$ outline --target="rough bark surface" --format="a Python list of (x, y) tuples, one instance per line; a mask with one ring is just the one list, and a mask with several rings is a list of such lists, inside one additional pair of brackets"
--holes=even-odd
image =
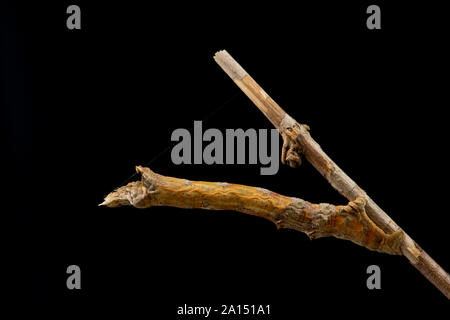
[(364, 198), (358, 198), (345, 205), (336, 206), (324, 203), (316, 204), (297, 198), (284, 196), (262, 188), (234, 184), (215, 182), (193, 181), (160, 175), (147, 168), (138, 166), (137, 170), (141, 175), (141, 180), (129, 183), (106, 196), (102, 205), (113, 207), (129, 205), (139, 208), (145, 208), (155, 206), (169, 206), (183, 208), (199, 208), (213, 210), (232, 210), (264, 218), (273, 222), (279, 228), (289, 228), (304, 232), (312, 239), (330, 236), (351, 241), (368, 249), (391, 254), (401, 255), (400, 246), (402, 239), (403, 233), (399, 232), (391, 234), (387, 234), (372, 222), (365, 212), (366, 202)]
[[(389, 234), (402, 233), (401, 252), (411, 263), (415, 267), (450, 300), (450, 275), (442, 268), (409, 236), (373, 201), (345, 172), (334, 163), (311, 136), (309, 132), (309, 127), (296, 121), (287, 114), (225, 50), (216, 53), (214, 57), (216, 61), (235, 83), (248, 97), (278, 130), (282, 136), (284, 141), (281, 161), (293, 167), (300, 165), (302, 154), (317, 169), (336, 190), (350, 201), (359, 198), (365, 199), (367, 203), (366, 210), (370, 218), (385, 232)], [(226, 63), (219, 62), (226, 59)], [(235, 70), (239, 70), (238, 76)]]

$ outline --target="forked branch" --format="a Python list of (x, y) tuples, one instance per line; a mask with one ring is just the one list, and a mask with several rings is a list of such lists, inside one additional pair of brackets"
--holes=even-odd
[(214, 210), (233, 210), (265, 218), (273, 222), (280, 228), (290, 228), (304, 232), (311, 238), (331, 236), (352, 241), (369, 249), (391, 254), (402, 254), (432, 283), (450, 300), (450, 276), (381, 209), (368, 195), (329, 158), (310, 134), (308, 126), (300, 124), (288, 115), (247, 73), (226, 51), (219, 51), (214, 58), (222, 68), (265, 115), (279, 131), (284, 141), (281, 160), (292, 167), (301, 165), (301, 154), (319, 171), (336, 190), (350, 201), (346, 206), (336, 206), (328, 204), (313, 204), (300, 199), (285, 196), (260, 188), (224, 183), (198, 182), (159, 175), (147, 168), (137, 167), (137, 171), (142, 174), (142, 179), (119, 188), (107, 196), (101, 205), (111, 207), (130, 205), (140, 208), (155, 206), (170, 206), (184, 208), (200, 208)]

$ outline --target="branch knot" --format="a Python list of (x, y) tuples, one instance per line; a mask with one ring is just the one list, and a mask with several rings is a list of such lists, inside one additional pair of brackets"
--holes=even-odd
[(283, 145), (282, 149), (281, 162), (284, 164), (288, 164), (291, 168), (296, 168), (301, 165), (302, 161), (301, 159), (301, 155), (303, 151), (299, 143), (297, 142), (296, 137), (301, 127), (302, 127), (309, 132), (309, 126), (297, 123), (296, 121), (287, 114), (286, 114), (279, 124), (278, 129), (283, 139)]

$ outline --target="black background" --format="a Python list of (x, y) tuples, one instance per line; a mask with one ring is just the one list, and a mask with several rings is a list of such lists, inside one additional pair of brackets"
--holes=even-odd
[[(259, 186), (287, 195), (300, 197), (312, 202), (347, 203), (308, 162), (296, 170), (282, 165), (275, 176), (260, 176), (260, 165), (173, 165), (170, 158), (171, 134), (177, 127), (193, 130), (193, 120), (203, 120), (203, 128), (272, 128), (270, 123), (217, 65), (212, 58), (215, 52), (225, 48), (293, 118), (310, 126), (312, 135), (329, 155), (354, 180), (445, 269), (449, 271), (447, 192), (447, 119), (449, 62), (448, 35), (443, 8), (423, 3), (400, 2), (395, 5), (377, 1), (382, 11), (382, 30), (367, 30), (365, 9), (373, 2), (347, 4), (342, 1), (289, 4), (280, 2), (264, 3), (153, 4), (135, 1), (118, 2), (56, 1), (30, 4), (6, 3), (2, 9), (3, 53), (2, 107), (6, 186), (8, 190), (2, 212), (19, 220), (8, 246), (15, 254), (10, 264), (15, 270), (14, 283), (19, 295), (66, 304), (77, 309), (83, 306), (108, 306), (99, 310), (132, 310), (160, 318), (174, 318), (179, 305), (272, 304), (272, 318), (300, 318), (308, 311), (318, 315), (337, 313), (351, 318), (355, 306), (365, 307), (368, 314), (401, 314), (406, 307), (415, 311), (446, 303), (446, 298), (403, 258), (376, 253), (333, 237), (310, 241), (304, 234), (289, 230), (277, 230), (270, 222), (240, 213), (185, 210), (165, 207), (140, 210), (130, 207), (113, 209), (97, 207), (107, 193), (133, 179), (134, 165), (148, 165), (157, 173), (196, 180), (223, 181)], [(366, 289), (366, 268), (373, 263), (382, 267), (382, 290)], [(72, 3), (81, 6), (82, 30), (66, 29), (66, 7)], [(73, 263), (82, 269), (82, 290), (66, 289), (66, 268)]]

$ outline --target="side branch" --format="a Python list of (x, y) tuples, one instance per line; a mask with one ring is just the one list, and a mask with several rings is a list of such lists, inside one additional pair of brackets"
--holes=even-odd
[(138, 208), (145, 208), (155, 206), (169, 206), (183, 208), (199, 208), (213, 210), (232, 210), (264, 218), (275, 223), (278, 228), (289, 228), (304, 232), (312, 239), (330, 236), (351, 241), (369, 249), (385, 253), (401, 255), (400, 247), (403, 235), (400, 231), (389, 235), (384, 232), (370, 220), (365, 211), (366, 201), (362, 198), (358, 198), (344, 206), (336, 206), (324, 203), (316, 204), (297, 198), (284, 196), (262, 188), (234, 184), (214, 182), (192, 181), (159, 175), (148, 168), (137, 166), (137, 171), (142, 174), (141, 181), (132, 182), (125, 186), (119, 188), (105, 197), (104, 201), (101, 205), (112, 207), (131, 205)]

